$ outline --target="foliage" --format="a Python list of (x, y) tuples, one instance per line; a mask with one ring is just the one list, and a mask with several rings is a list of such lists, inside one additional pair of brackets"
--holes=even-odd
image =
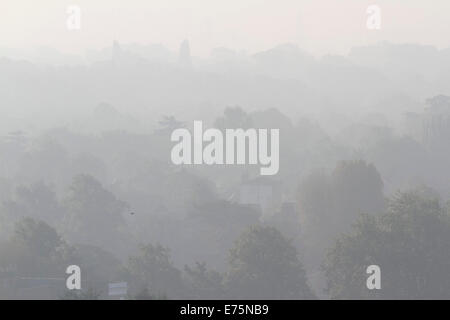
[(120, 245), (121, 228), (124, 224), (123, 213), (127, 207), (126, 203), (117, 199), (112, 193), (107, 190), (96, 180), (92, 176), (86, 175), (79, 175), (74, 177), (67, 196), (64, 202), (65, 211), (65, 215), (62, 228), (68, 239), (73, 242), (94, 245), (109, 249), (113, 249)]
[[(324, 269), (327, 279), (327, 290), (332, 298), (372, 298), (395, 299), (441, 299), (450, 297), (450, 281), (448, 275), (450, 268), (450, 220), (449, 216), (436, 198), (431, 198), (418, 191), (399, 193), (390, 200), (387, 212), (380, 217), (362, 216), (354, 227), (353, 232), (342, 236), (331, 249), (324, 264)], [(380, 265), (381, 271), (381, 290), (367, 290), (366, 285), (366, 267), (372, 264)]]
[(194, 266), (190, 267), (186, 265), (184, 269), (186, 276), (190, 289), (190, 293), (189, 297), (192, 299), (216, 299), (224, 297), (224, 289), (222, 284), (223, 278), (222, 274), (216, 271), (208, 269), (205, 263), (196, 262)]
[(230, 251), (229, 258), (229, 269), (225, 280), (228, 296), (237, 299), (309, 299), (314, 298), (312, 291), (307, 282), (306, 274), (301, 263), (298, 258), (296, 249), (291, 244), (278, 230), (272, 227), (260, 226), (252, 226), (241, 234)]
[(142, 283), (146, 283), (151, 292), (163, 293), (172, 298), (182, 295), (184, 287), (182, 280), (181, 273), (177, 268), (175, 268), (170, 260), (169, 250), (159, 244), (154, 245), (150, 244), (140, 246), (139, 254), (129, 258), (127, 270), (135, 284), (135, 287), (141, 287)]

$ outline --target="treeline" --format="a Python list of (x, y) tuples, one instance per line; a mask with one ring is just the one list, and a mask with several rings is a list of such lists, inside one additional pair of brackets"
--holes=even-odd
[[(70, 188), (71, 195), (62, 206), (66, 211), (58, 230), (38, 218), (22, 217), (14, 223), (10, 237), (0, 243), (0, 293), (2, 298), (15, 298), (30, 290), (30, 279), (61, 279), (58, 283), (40, 282), (46, 290), (31, 290), (35, 298), (88, 299), (107, 298), (107, 283), (125, 281), (129, 284), (128, 299), (174, 299), (178, 298), (209, 299), (231, 298), (236, 299), (314, 299), (318, 297), (341, 298), (426, 299), (450, 298), (450, 282), (447, 275), (450, 265), (450, 211), (430, 189), (422, 188), (395, 194), (378, 213), (357, 214), (358, 203), (349, 199), (345, 204), (333, 199), (342, 186), (333, 186), (347, 166), (364, 167), (362, 162), (340, 164), (331, 176), (323, 176), (311, 186), (317, 187), (322, 182), (330, 188), (314, 196), (322, 201), (322, 213), (314, 202), (314, 197), (305, 197), (305, 181), (299, 189), (301, 205), (318, 214), (306, 219), (311, 223), (303, 225), (298, 237), (289, 236), (288, 222), (279, 217), (263, 222), (249, 219), (227, 249), (216, 253), (226, 257), (225, 269), (219, 271), (200, 261), (179, 268), (173, 263), (170, 248), (158, 243), (136, 243), (127, 238), (132, 236), (121, 223), (120, 214), (110, 208), (122, 208), (123, 204), (90, 176), (77, 176)], [(82, 290), (77, 293), (65, 291), (66, 266), (78, 264), (82, 271)], [(319, 263), (326, 283), (323, 292), (317, 292), (317, 288), (312, 288), (311, 281), (304, 265), (305, 261), (310, 264)], [(366, 267), (373, 264), (379, 265), (382, 271), (382, 290), (368, 290), (366, 286)], [(329, 216), (326, 201), (332, 201), (332, 207), (354, 216), (352, 227), (344, 228), (345, 220)], [(90, 202), (97, 199), (103, 199), (109, 210), (87, 211)], [(203, 241), (215, 241), (209, 233), (201, 233), (201, 225), (196, 225), (195, 236)], [(121, 240), (126, 248), (124, 256), (119, 259)], [(217, 216), (217, 207), (212, 206), (210, 213)], [(367, 172), (376, 172), (374, 168), (366, 165)], [(89, 184), (78, 190), (77, 186), (81, 183)], [(315, 258), (318, 253), (323, 254), (320, 260)], [(105, 217), (95, 216), (104, 211)], [(336, 199), (344, 199), (339, 192)], [(222, 206), (233, 206), (224, 202)], [(179, 234), (187, 231), (180, 229)], [(118, 248), (117, 254), (111, 253)], [(193, 227), (192, 223), (185, 228)]]
[[(330, 298), (448, 298), (450, 288), (446, 274), (450, 261), (448, 190), (450, 186), (447, 176), (450, 152), (444, 131), (432, 137), (440, 148), (394, 132), (378, 116), (349, 125), (336, 135), (329, 134), (315, 121), (304, 117), (294, 122), (274, 108), (250, 113), (237, 106), (226, 108), (223, 114), (207, 124), (217, 128), (280, 128), (280, 173), (275, 177), (261, 177), (257, 166), (215, 166), (179, 167), (170, 164), (170, 132), (186, 124), (172, 116), (163, 118), (153, 133), (141, 134), (118, 130), (94, 134), (75, 132), (66, 128), (53, 129), (34, 136), (15, 131), (0, 139), (0, 297), (63, 298), (107, 298), (107, 283), (128, 282), (130, 299), (145, 298), (171, 299), (182, 298), (260, 298), (283, 299)], [(82, 293), (65, 292), (65, 268), (73, 263), (82, 267)], [(365, 267), (378, 264), (382, 276), (382, 290), (367, 290)], [(111, 112), (111, 106), (102, 106), (101, 112)]]

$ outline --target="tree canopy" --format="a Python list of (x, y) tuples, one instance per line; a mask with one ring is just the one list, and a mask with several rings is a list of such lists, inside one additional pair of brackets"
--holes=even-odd
[[(414, 299), (437, 299), (450, 298), (450, 278), (447, 273), (450, 268), (450, 217), (438, 199), (420, 191), (416, 190), (397, 194), (390, 199), (388, 208), (384, 214), (378, 217), (363, 215), (354, 226), (351, 233), (344, 234), (330, 250), (323, 268), (327, 278), (327, 290), (331, 297), (340, 299), (353, 298)], [(366, 286), (366, 267), (373, 264), (378, 265), (381, 269), (381, 290), (368, 290)]]
[(252, 226), (241, 234), (230, 251), (229, 256), (229, 270), (226, 276), (226, 286), (230, 297), (237, 299), (306, 299), (315, 298), (307, 282), (306, 274), (301, 262), (299, 261), (296, 248), (274, 227), (264, 226)]

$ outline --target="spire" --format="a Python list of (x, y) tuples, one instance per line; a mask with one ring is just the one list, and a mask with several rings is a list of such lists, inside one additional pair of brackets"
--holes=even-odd
[(114, 63), (119, 62), (122, 55), (122, 50), (118, 42), (119, 41), (114, 40), (113, 42), (112, 49), (112, 60)]
[(179, 53), (179, 61), (178, 61), (180, 66), (190, 68), (192, 65), (191, 57), (190, 48), (188, 40), (184, 40), (181, 44), (180, 46)]

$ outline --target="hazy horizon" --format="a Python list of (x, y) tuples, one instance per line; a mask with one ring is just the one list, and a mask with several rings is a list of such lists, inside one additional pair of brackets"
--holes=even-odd
[[(410, 43), (435, 46), (440, 49), (450, 47), (450, 28), (444, 0), (437, 0), (432, 4), (421, 1), (408, 1), (406, 8), (405, 1), (368, 1), (350, 0), (333, 4), (326, 0), (313, 1), (269, 1), (262, 3), (251, 0), (225, 2), (197, 0), (185, 4), (181, 1), (144, 1), (136, 0), (126, 1), (66, 1), (44, 0), (39, 3), (7, 0), (0, 3), (0, 47), (24, 50), (36, 47), (49, 47), (66, 54), (82, 54), (87, 50), (97, 50), (108, 46), (115, 40), (121, 43), (160, 44), (173, 51), (177, 49), (184, 39), (190, 40), (192, 56), (207, 57), (214, 48), (224, 47), (250, 54), (269, 49), (283, 43), (293, 43), (312, 55), (347, 54), (352, 47), (371, 45), (384, 41), (397, 44)], [(380, 30), (370, 30), (366, 29), (367, 7), (375, 3), (381, 8), (382, 26)], [(66, 28), (67, 8), (70, 4), (81, 7), (81, 30), (70, 31)]]
[(0, 279), (0, 299), (289, 299), (450, 299), (450, 56), (450, 1), (436, 0), (433, 4), (417, 0), (218, 1), (70, 0), (2, 0), (0, 7)]

